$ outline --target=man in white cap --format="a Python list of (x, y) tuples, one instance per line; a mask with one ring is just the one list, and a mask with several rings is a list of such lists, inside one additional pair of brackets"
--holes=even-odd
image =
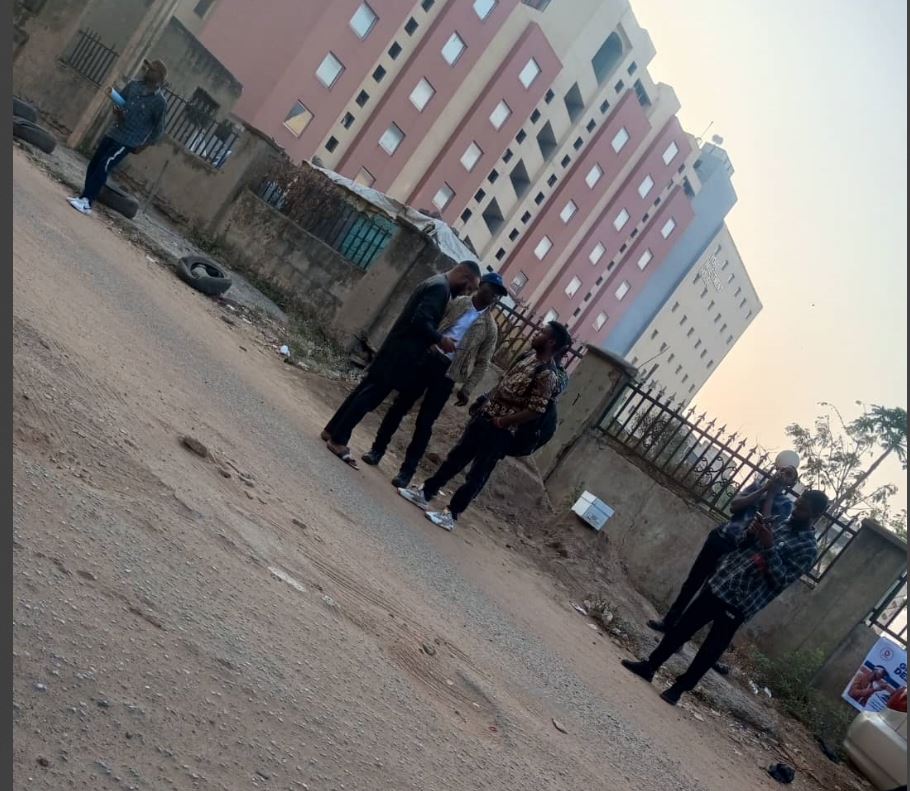
[[(796, 467), (791, 465), (800, 461), (794, 452), (791, 456), (778, 455), (778, 459), (788, 466), (778, 466), (770, 476), (763, 476), (740, 491), (731, 503), (731, 520), (714, 528), (709, 534), (675, 600), (663, 618), (659, 620), (648, 620), (647, 625), (656, 631), (664, 633), (670, 630), (677, 624), (690, 603), (717, 570), (723, 558), (735, 549), (755, 518), (760, 514), (770, 524), (781, 524), (790, 517), (794, 504), (787, 494), (787, 490), (793, 487), (798, 479)], [(727, 669), (719, 664), (716, 669), (723, 673)]]

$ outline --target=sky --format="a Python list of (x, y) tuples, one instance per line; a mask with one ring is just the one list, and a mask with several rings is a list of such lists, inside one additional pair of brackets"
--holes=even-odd
[[(833, 402), (849, 419), (859, 413), (855, 401), (907, 407), (906, 219), (907, 215), (906, 0), (630, 0), (635, 17), (649, 33), (657, 54), (648, 68), (654, 80), (672, 85), (682, 106), (678, 117), (687, 131), (698, 136), (713, 122), (707, 137), (721, 134), (733, 165), (738, 202), (726, 219), (764, 308), (695, 399), (696, 405), (772, 450), (788, 447), (785, 426), (794, 421), (808, 426), (823, 411), (818, 402)], [(905, 475), (897, 463), (883, 466), (884, 477), (902, 486), (897, 505), (906, 506)]]

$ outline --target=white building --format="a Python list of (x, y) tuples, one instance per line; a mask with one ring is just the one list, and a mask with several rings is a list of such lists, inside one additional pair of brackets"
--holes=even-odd
[(762, 306), (727, 226), (723, 225), (718, 233), (664, 304), (629, 352), (627, 359), (640, 370), (643, 381), (658, 383), (679, 401), (688, 404), (760, 311)]

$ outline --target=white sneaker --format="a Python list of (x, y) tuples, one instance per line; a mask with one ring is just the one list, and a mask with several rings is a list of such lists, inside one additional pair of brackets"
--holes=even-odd
[(448, 508), (447, 508), (440, 512), (427, 511), (426, 516), (427, 518), (436, 525), (448, 531), (453, 531), (456, 526), (455, 518)]
[(76, 210), (85, 215), (91, 215), (92, 212), (91, 207), (87, 199), (80, 197), (72, 197), (68, 199), (69, 204)]
[(406, 488), (398, 488), (398, 493), (402, 497), (425, 511), (430, 506), (423, 493), (422, 487), (413, 485)]

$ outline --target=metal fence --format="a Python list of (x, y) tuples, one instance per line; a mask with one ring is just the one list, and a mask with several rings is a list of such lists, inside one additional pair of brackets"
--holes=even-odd
[(331, 190), (333, 186), (326, 185), (325, 200), (317, 199), (320, 188), (317, 184), (305, 205), (297, 205), (289, 199), (287, 191), (275, 180), (266, 178), (261, 184), (257, 192), (259, 197), (281, 212), (289, 215), (294, 222), (331, 247), (360, 269), (366, 271), (385, 249), (397, 231), (397, 226), (393, 221), (379, 214), (366, 212), (349, 203), (337, 198)]
[[(768, 453), (735, 432), (728, 433), (725, 425), (718, 427), (717, 421), (674, 402), (673, 397), (666, 397), (658, 385), (645, 385), (633, 382), (626, 386), (607, 409), (595, 428), (616, 441), (650, 468), (684, 491), (691, 498), (720, 520), (730, 518), (730, 504), (738, 491), (757, 477), (765, 474), (771, 464)], [(855, 521), (839, 519), (826, 513), (816, 524), (819, 551), (818, 560), (808, 576), (815, 581), (820, 579), (855, 535), (858, 527)]]
[[(492, 308), (492, 314), (497, 323), (499, 332), (499, 341), (493, 360), (502, 367), (508, 367), (515, 358), (529, 347), (531, 339), (545, 325), (534, 313), (524, 306), (514, 307), (499, 303)], [(577, 343), (566, 355), (564, 363), (567, 371), (571, 372), (581, 359), (586, 351), (586, 346)]]
[(223, 166), (232, 153), (240, 137), (240, 133), (234, 125), (226, 120), (218, 120), (214, 114), (217, 105), (213, 106), (187, 100), (165, 87), (163, 91), (167, 104), (165, 131), (167, 135), (190, 152), (206, 161), (218, 170)]
[(906, 648), (907, 640), (907, 574), (905, 570), (868, 616), (867, 623), (878, 633), (892, 638)]
[(111, 67), (119, 57), (119, 53), (104, 44), (95, 32), (80, 29), (77, 33), (72, 47), (69, 52), (64, 58), (64, 62), (78, 73), (99, 87), (104, 81)]

